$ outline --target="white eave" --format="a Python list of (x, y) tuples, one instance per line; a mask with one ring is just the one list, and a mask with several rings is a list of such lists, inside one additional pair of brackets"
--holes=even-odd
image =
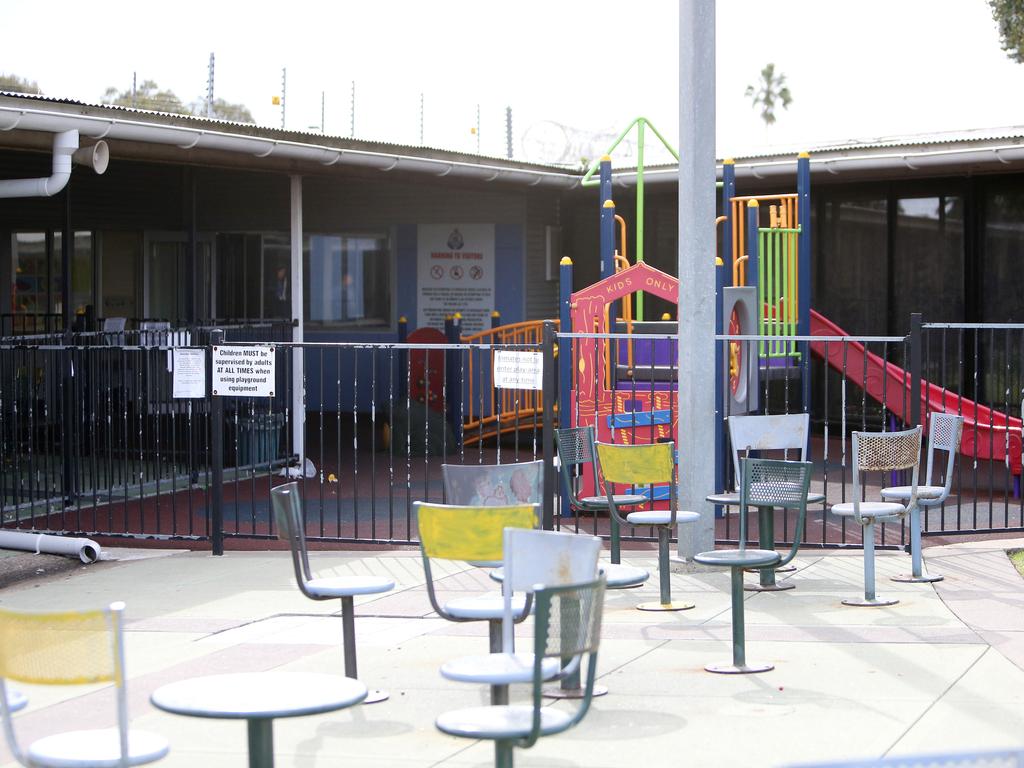
[(247, 155), (257, 158), (272, 158), (314, 163), (324, 166), (345, 165), (375, 168), (384, 171), (398, 171), (457, 177), (568, 189), (580, 186), (580, 175), (557, 170), (542, 170), (484, 162), (476, 163), (463, 160), (413, 156), (405, 154), (335, 147), (329, 145), (240, 134), (224, 130), (164, 124), (114, 116), (98, 116), (0, 103), (0, 131), (22, 130), (52, 132), (77, 129), (81, 136), (93, 139), (120, 140), (171, 146), (184, 150), (211, 150)]

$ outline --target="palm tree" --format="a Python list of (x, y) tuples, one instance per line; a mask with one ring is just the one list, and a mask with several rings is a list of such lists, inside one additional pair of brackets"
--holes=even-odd
[(788, 108), (792, 98), (788, 88), (785, 84), (787, 78), (782, 74), (775, 75), (775, 63), (768, 63), (760, 72), (761, 76), (757, 86), (750, 85), (746, 88), (745, 95), (751, 97), (753, 106), (760, 109), (761, 117), (768, 127), (776, 122), (775, 109), (778, 102), (784, 108)]

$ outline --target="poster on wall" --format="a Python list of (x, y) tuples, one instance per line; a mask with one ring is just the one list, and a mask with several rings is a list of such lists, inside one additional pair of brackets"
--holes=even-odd
[(420, 225), (418, 229), (417, 265), (418, 299), (417, 327), (434, 327), (443, 330), (445, 316), (458, 312), (462, 314), (462, 334), (474, 333), (490, 327), (490, 313), (495, 307), (495, 228), (493, 224), (442, 225)]

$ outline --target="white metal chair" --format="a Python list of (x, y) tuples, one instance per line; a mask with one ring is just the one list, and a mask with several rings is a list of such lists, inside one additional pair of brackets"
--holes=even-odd
[[(783, 459), (790, 460), (789, 451), (799, 451), (799, 456), (793, 458), (802, 462), (806, 460), (806, 452), (809, 434), (809, 413), (796, 413), (794, 414), (729, 416), (727, 420), (731, 446), (735, 481), (734, 491), (739, 492), (742, 478), (740, 459), (751, 451), (783, 451)], [(759, 458), (771, 458), (763, 456)]]
[[(271, 496), (279, 538), (287, 540), (290, 546), (295, 576), (300, 592), (308, 598), (319, 601), (337, 599), (341, 600), (345, 676), (358, 680), (355, 628), (354, 597), (358, 595), (375, 594), (389, 591), (394, 588), (394, 581), (386, 577), (372, 576), (347, 576), (320, 578), (313, 577), (309, 564), (298, 486), (295, 481), (271, 489)], [(388, 699), (388, 693), (380, 690), (370, 690), (364, 704), (376, 703)]]
[[(878, 607), (896, 604), (899, 600), (878, 598), (875, 591), (875, 559), (874, 550), (875, 524), (899, 520), (913, 511), (918, 502), (918, 482), (922, 427), (916, 427), (910, 430), (888, 433), (852, 432), (853, 472), (852, 501), (833, 505), (830, 511), (837, 516), (854, 518), (863, 528), (864, 572), (864, 598), (842, 600), (845, 605)], [(912, 480), (906, 504), (889, 501), (862, 501), (862, 473), (870, 471), (888, 472), (912, 469)]]
[(447, 503), (454, 505), (479, 506), (504, 506), (518, 504), (543, 504), (543, 460), (502, 464), (442, 464), (442, 473)]
[[(604, 579), (602, 575), (597, 580), (582, 584), (537, 589), (534, 594), (536, 605), (533, 642), (532, 692), (529, 704), (476, 707), (447, 712), (437, 717), (435, 726), (448, 735), (472, 739), (489, 739), (495, 742), (495, 768), (512, 768), (514, 747), (529, 748), (541, 737), (560, 733), (578, 724), (589, 709), (596, 672), (604, 592)], [(581, 664), (584, 654), (587, 658), (584, 695), (578, 708), (573, 712), (558, 708), (542, 706), (543, 698), (544, 662), (548, 659), (579, 658)]]
[[(122, 768), (150, 763), (162, 758), (170, 751), (164, 737), (149, 732), (129, 729), (128, 721), (123, 634), (124, 603), (119, 602), (100, 610), (32, 613), (0, 609), (0, 713), (8, 745), (15, 759), (22, 765), (37, 768)], [(69, 731), (40, 738), (24, 749), (18, 744), (12, 719), (12, 694), (7, 691), (6, 683), (8, 679), (30, 684), (75, 685), (113, 682), (116, 690), (117, 726), (109, 729)]]
[[(506, 527), (503, 534), (504, 567), (505, 575), (502, 581), (503, 613), (502, 620), (502, 643), (500, 652), (461, 658), (445, 663), (440, 672), (447, 679), (500, 686), (530, 682), (533, 674), (533, 654), (515, 652), (513, 631), (517, 614), (513, 605), (513, 593), (532, 593), (540, 585), (550, 587), (594, 581), (596, 577), (602, 542), (598, 537), (561, 532)], [(544, 680), (550, 680), (564, 672), (555, 658), (544, 660), (542, 667)], [(507, 689), (501, 703), (507, 704)], [(566, 668), (566, 675), (573, 670)]]
[[(929, 443), (924, 483), (918, 486), (917, 506), (910, 511), (910, 524), (912, 569), (911, 573), (895, 576), (892, 580), (902, 582), (933, 582), (942, 580), (943, 576), (936, 574), (927, 574), (923, 572), (921, 508), (926, 511), (942, 504), (948, 499), (951, 489), (956, 455), (959, 450), (964, 420), (960, 415), (932, 412), (929, 419)], [(881, 495), (884, 500), (905, 502), (909, 499), (911, 490), (908, 485), (882, 488)], [(938, 465), (935, 459), (936, 451), (946, 451), (945, 468), (941, 475), (944, 479), (943, 485), (933, 485), (933, 471)]]

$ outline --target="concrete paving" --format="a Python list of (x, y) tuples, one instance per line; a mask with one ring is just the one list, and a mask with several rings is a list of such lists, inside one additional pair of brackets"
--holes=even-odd
[[(517, 766), (616, 768), (623, 766), (779, 766), (828, 760), (1024, 746), (1024, 584), (1004, 553), (1024, 540), (978, 542), (926, 549), (927, 569), (946, 575), (938, 584), (895, 583), (888, 578), (909, 568), (908, 555), (885, 551), (878, 556), (878, 593), (901, 601), (890, 608), (843, 607), (840, 600), (863, 592), (860, 552), (802, 551), (796, 572), (779, 576), (797, 585), (791, 592), (746, 593), (747, 660), (773, 662), (776, 670), (760, 675), (722, 676), (705, 673), (703, 664), (730, 659), (728, 573), (712, 571), (673, 573), (673, 596), (697, 604), (691, 611), (661, 614), (636, 611), (634, 604), (657, 597), (657, 579), (638, 589), (608, 592), (598, 671), (610, 694), (597, 700), (581, 726), (516, 753)], [(132, 725), (165, 734), (173, 748), (161, 766), (245, 766), (247, 745), (244, 722), (183, 718), (157, 711), (147, 701), (154, 688), (185, 677), (243, 671), (288, 670), (342, 672), (340, 605), (304, 599), (294, 584), (288, 553), (231, 552), (219, 558), (203, 553), (109, 549), (106, 561), (0, 588), (0, 605), (21, 609), (90, 607), (121, 599), (127, 603), (127, 667)], [(317, 575), (376, 574), (392, 576), (398, 587), (389, 593), (356, 599), (359, 670), (365, 684), (390, 690), (390, 701), (326, 715), (277, 720), (274, 728), (277, 765), (307, 768), (332, 765), (458, 768), (493, 765), (493, 745), (443, 736), (432, 724), (439, 712), (487, 703), (486, 688), (445, 681), (437, 670), (446, 659), (486, 651), (486, 626), (445, 622), (430, 611), (418, 551), (378, 552), (311, 553)], [(59, 729), (110, 725), (113, 708), (109, 687), (53, 688), (23, 686), (31, 705), (14, 719), (24, 742)], [(460, 564), (447, 564), (439, 570), (442, 595), (472, 594), (496, 588), (484, 571)], [(629, 551), (625, 561), (656, 571), (655, 553)], [(8, 752), (1, 751), (0, 765), (14, 765)], [(523, 639), (531, 632), (529, 621), (517, 629)]]

